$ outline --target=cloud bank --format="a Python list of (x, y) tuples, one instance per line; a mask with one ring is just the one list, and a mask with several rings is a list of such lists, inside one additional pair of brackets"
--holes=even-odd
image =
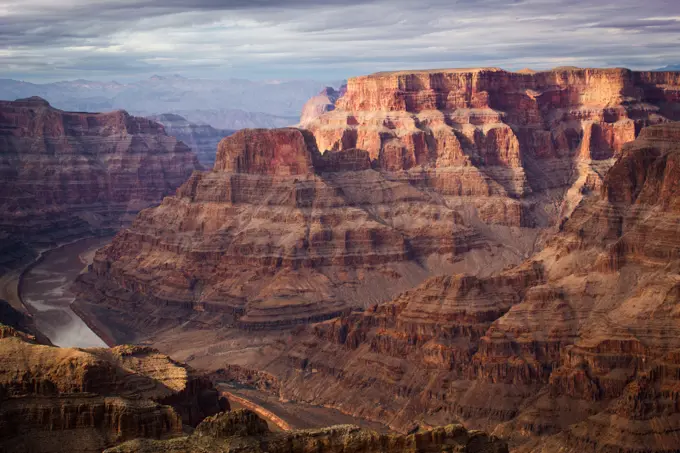
[(435, 0), (327, 0), (322, 3), (311, 0), (184, 0), (59, 0), (0, 0), (0, 77), (17, 78), (36, 82), (81, 77), (100, 80), (141, 78), (156, 73), (208, 78), (242, 77), (272, 79), (307, 78), (339, 79), (349, 76), (383, 70), (418, 68), (496, 66), (514, 70), (526, 67), (541, 69), (562, 65), (654, 68), (680, 62), (680, 3), (676, 0)]

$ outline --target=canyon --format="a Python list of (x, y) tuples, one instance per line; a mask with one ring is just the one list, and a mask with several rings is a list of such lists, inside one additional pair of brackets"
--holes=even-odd
[[(144, 343), (119, 350), (181, 360), (217, 382), (248, 386), (285, 401), (327, 406), (356, 417), (383, 423), (401, 434), (374, 433), (355, 427), (270, 433), (254, 413), (236, 410), (186, 424), (198, 427), (183, 433), (173, 428), (113, 438), (107, 430), (97, 445), (117, 451), (376, 451), (506, 451), (505, 439), (514, 452), (649, 452), (672, 451), (680, 442), (680, 416), (677, 311), (680, 283), (680, 197), (680, 73), (561, 67), (550, 71), (509, 72), (494, 68), (379, 73), (349, 79), (345, 91), (325, 90), (306, 104), (298, 128), (240, 130), (219, 142), (212, 170), (200, 171), (194, 156), (182, 177), (174, 172), (162, 192), (137, 185), (134, 197), (150, 204), (98, 251), (70, 289), (77, 296), (72, 305), (83, 321), (111, 344)], [(117, 348), (80, 351), (129, 368)], [(53, 239), (54, 224), (46, 227), (35, 213), (36, 235)], [(170, 155), (194, 155), (177, 141)], [(73, 216), (68, 203), (59, 203), (64, 216)], [(163, 138), (166, 128), (147, 126)], [(491, 433), (470, 432), (451, 422)], [(150, 438), (113, 446), (134, 437)], [(115, 203), (112, 216), (124, 217)]]
[(160, 124), (119, 111), (97, 114), (66, 112), (52, 108), (44, 99), (35, 97), (14, 101), (0, 101), (0, 229), (6, 236), (6, 242), (17, 241), (32, 244), (53, 244), (90, 234), (112, 233), (131, 220), (138, 211), (158, 202), (188, 178), (199, 166), (196, 156), (185, 144), (167, 135)]
[[(76, 305), (86, 318), (120, 343), (152, 338), (163, 343), (161, 332), (187, 348), (183, 357), (211, 354), (190, 349), (201, 332), (217, 330), (263, 331), (262, 338), (302, 324), (327, 320), (352, 310), (386, 302), (432, 276), (465, 272), (483, 278), (520, 263), (544, 246), (551, 233), (587, 195), (601, 189), (606, 172), (643, 127), (676, 119), (680, 77), (677, 73), (643, 73), (620, 69), (559, 68), (551, 71), (513, 73), (491, 68), (483, 69), (382, 73), (350, 79), (345, 93), (335, 101), (335, 108), (308, 111), (304, 129), (243, 130), (220, 142), (213, 171), (197, 172), (158, 207), (144, 212), (96, 255), (91, 270), (79, 278)], [(221, 346), (236, 340), (228, 336)], [(212, 342), (211, 351), (222, 347)]]

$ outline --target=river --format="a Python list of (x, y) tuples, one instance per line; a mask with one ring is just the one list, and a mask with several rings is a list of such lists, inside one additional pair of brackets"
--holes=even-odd
[(49, 338), (53, 344), (63, 347), (106, 347), (105, 342), (90, 329), (72, 310), (70, 305), (75, 298), (68, 288), (92, 260), (95, 250), (109, 242), (111, 238), (86, 238), (46, 252), (37, 263), (24, 273), (19, 288), (21, 299), (33, 316), (38, 330)]

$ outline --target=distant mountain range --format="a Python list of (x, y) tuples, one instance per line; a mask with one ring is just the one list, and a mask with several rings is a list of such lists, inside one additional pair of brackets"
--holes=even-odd
[(671, 64), (673, 65), (668, 65), (662, 68), (659, 68), (655, 70), (657, 71), (680, 71), (680, 64)]
[(162, 114), (150, 116), (149, 118), (163, 125), (168, 135), (172, 135), (192, 148), (196, 153), (200, 163), (208, 169), (213, 167), (216, 156), (217, 145), (222, 139), (234, 133), (234, 130), (217, 129), (207, 124), (195, 124), (176, 114)]
[(193, 123), (207, 124), (220, 129), (238, 129), (246, 127), (279, 127), (298, 123), (301, 108), (309, 98), (317, 94), (327, 83), (309, 80), (283, 81), (254, 81), (242, 79), (211, 80), (207, 79), (191, 79), (178, 76), (154, 76), (148, 79), (128, 83), (88, 81), (82, 79), (42, 84), (37, 84), (10, 79), (0, 79), (0, 99), (7, 100), (39, 96), (47, 100), (53, 106), (64, 110), (96, 112), (123, 109), (134, 115), (149, 116), (167, 113), (177, 113)]

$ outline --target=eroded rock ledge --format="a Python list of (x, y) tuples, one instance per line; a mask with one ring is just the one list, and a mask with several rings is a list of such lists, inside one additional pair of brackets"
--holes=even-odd
[(205, 418), (228, 408), (228, 403), (219, 399), (209, 380), (194, 374), (191, 370), (150, 348), (122, 346), (111, 349), (64, 349), (35, 343), (32, 337), (16, 329), (0, 325), (0, 444), (0, 450), (10, 452), (61, 452), (66, 451), (97, 452), (126, 440), (142, 437), (159, 438), (181, 434), (183, 425), (195, 426)]
[(478, 431), (468, 431), (457, 424), (407, 436), (380, 434), (350, 425), (340, 425), (322, 429), (291, 431), (280, 433), (269, 433), (266, 423), (254, 413), (247, 410), (238, 410), (208, 418), (200, 424), (191, 436), (165, 441), (141, 440), (133, 441), (105, 451), (106, 453), (205, 452), (259, 452), (264, 451), (274, 453), (408, 453), (442, 452), (479, 453), (505, 453), (509, 450), (503, 441)]

